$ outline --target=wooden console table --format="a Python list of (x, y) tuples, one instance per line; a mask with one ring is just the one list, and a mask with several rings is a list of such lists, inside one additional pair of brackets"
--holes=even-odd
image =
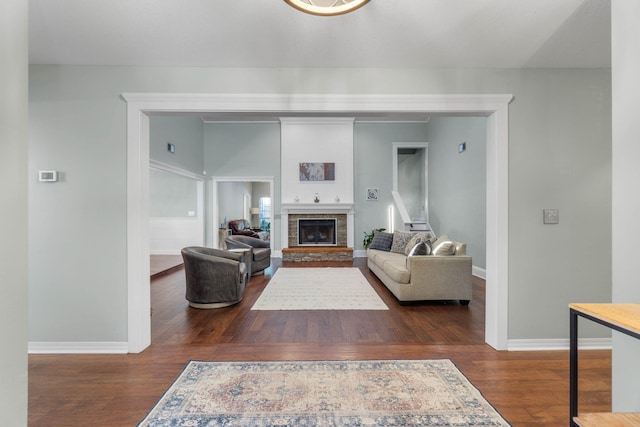
[(596, 426), (601, 427), (610, 426), (623, 427), (640, 426), (640, 413), (606, 413), (586, 414), (578, 415), (578, 317), (582, 317), (630, 336), (640, 339), (640, 304), (570, 304), (570, 426), (587, 427)]

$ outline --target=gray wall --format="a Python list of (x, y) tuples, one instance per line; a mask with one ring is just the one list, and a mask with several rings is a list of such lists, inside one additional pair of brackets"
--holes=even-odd
[[(127, 341), (126, 228), (126, 106), (120, 95), (124, 92), (419, 94), (511, 93), (516, 96), (509, 109), (509, 339), (532, 339), (566, 338), (567, 306), (572, 301), (609, 301), (611, 297), (611, 135), (610, 70), (544, 69), (527, 70), (279, 69), (136, 68), (126, 67), (36, 66), (30, 67), (30, 166), (34, 171), (47, 165), (65, 172), (65, 181), (45, 188), (30, 180), (29, 252), (30, 274), (29, 328), (31, 341)], [(231, 123), (214, 132), (205, 126), (205, 169), (224, 175), (279, 175), (279, 125), (262, 124), (243, 138), (248, 145), (240, 145)], [(373, 124), (355, 125), (355, 162), (356, 242), (360, 248), (363, 232), (387, 222), (380, 212), (370, 211), (363, 192), (368, 187), (379, 187), (383, 198), (378, 205), (390, 205), (390, 147), (383, 147), (404, 136)], [(548, 207), (561, 209), (558, 226), (542, 226), (541, 210)], [(107, 262), (86, 249), (88, 245), (110, 255)], [(279, 210), (280, 181), (276, 180), (275, 212)], [(421, 138), (411, 134), (410, 141), (426, 140)], [(98, 307), (85, 301), (102, 301)], [(383, 152), (385, 157), (370, 157)]]
[[(355, 249), (360, 250), (364, 249), (363, 244), (364, 233), (380, 227), (387, 228), (388, 216), (388, 207), (394, 203), (391, 193), (393, 185), (392, 160), (392, 143), (397, 142), (427, 142), (427, 124), (413, 123), (400, 123), (396, 124), (386, 123), (362, 123), (356, 122), (354, 126), (354, 160), (355, 242)], [(369, 188), (378, 188), (380, 198), (376, 201), (367, 201), (365, 192)], [(399, 220), (396, 214), (396, 228), (400, 229)]]
[[(189, 116), (187, 117), (157, 116), (150, 118), (150, 158), (169, 165), (198, 174), (202, 174), (204, 167), (203, 153), (204, 125), (200, 117)], [(168, 142), (175, 145), (175, 153), (168, 152), (167, 147)]]
[(28, 33), (27, 29), (28, 11), (27, 2), (20, 0), (6, 0), (0, 8), (0, 68), (2, 75), (0, 82), (0, 140), (3, 151), (0, 161), (0, 192), (2, 199), (0, 207), (0, 311), (2, 318), (0, 325), (0, 338), (2, 342), (2, 362), (0, 366), (0, 426), (27, 426), (27, 420), (27, 251), (27, 101)]
[[(279, 230), (280, 214), (280, 127), (279, 123), (243, 124), (227, 124), (220, 123), (205, 125), (204, 138), (204, 156), (205, 168), (210, 176), (239, 177), (275, 177), (275, 186), (272, 204), (273, 212), (278, 213), (272, 222)], [(280, 248), (280, 237), (278, 233), (272, 233), (271, 238), (274, 242), (275, 248)], [(252, 205), (257, 206), (258, 200), (252, 200)]]
[[(640, 28), (637, 24), (640, 20), (640, 3), (632, 1), (622, 2), (614, 1), (612, 5), (613, 125), (613, 278), (613, 303), (640, 303), (640, 288), (637, 277), (638, 273), (637, 238), (640, 234), (640, 198), (637, 185), (640, 181), (640, 169), (637, 162), (640, 155), (638, 109), (638, 98), (640, 94), (640, 84), (637, 77), (640, 72)], [(613, 344), (613, 411), (640, 412), (640, 371), (638, 367), (638, 354), (640, 354), (640, 340), (614, 333)]]
[(426, 149), (421, 149), (412, 154), (398, 154), (397, 177), (398, 192), (402, 197), (408, 213), (412, 220), (426, 219), (425, 206), (425, 180), (426, 174), (425, 155)]
[[(256, 208), (260, 208), (260, 198), (265, 197), (272, 197), (270, 194), (270, 187), (269, 183), (263, 182), (253, 182), (252, 191), (252, 207)], [(252, 215), (252, 218), (250, 220), (252, 223), (252, 225), (255, 221), (255, 225), (260, 226), (260, 220), (259, 215)], [(272, 210), (272, 216), (273, 214), (273, 208)]]
[[(198, 182), (189, 178), (160, 170), (150, 169), (150, 218), (188, 218), (197, 216), (198, 206)], [(189, 212), (194, 212), (196, 215), (189, 216)]]
[(253, 190), (252, 195), (252, 207), (259, 208), (259, 202), (260, 198), (265, 197), (270, 197), (270, 188), (269, 183), (263, 182), (254, 182), (252, 190)]
[[(430, 223), (439, 235), (447, 233), (451, 238), (467, 243), (467, 253), (472, 257), (474, 266), (484, 269), (486, 265), (486, 117), (461, 117), (455, 118), (433, 117), (428, 124), (427, 131), (429, 146), (429, 191)], [(459, 155), (458, 144), (466, 142), (467, 150)]]
[(226, 217), (226, 222), (237, 219), (245, 219), (250, 220), (250, 218), (245, 218), (246, 216), (244, 212), (244, 196), (252, 194), (252, 182), (220, 182), (218, 189), (218, 198), (219, 204), (218, 209), (219, 221), (222, 223)]
[[(611, 121), (610, 70), (534, 70), (524, 72), (512, 83), (518, 86), (509, 114), (509, 338), (528, 339), (541, 338), (540, 332), (545, 331), (548, 338), (567, 337), (567, 304), (571, 302), (609, 302), (611, 298)], [(542, 210), (546, 208), (560, 209), (560, 223), (556, 225), (543, 225)], [(582, 337), (592, 337), (584, 327)]]

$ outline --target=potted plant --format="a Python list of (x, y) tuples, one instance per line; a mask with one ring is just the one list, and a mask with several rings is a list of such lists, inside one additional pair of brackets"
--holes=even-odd
[(378, 229), (374, 229), (370, 232), (364, 232), (365, 236), (363, 240), (363, 244), (365, 249), (368, 249), (373, 239), (374, 235), (376, 231), (381, 232), (386, 230), (386, 228), (376, 228)]

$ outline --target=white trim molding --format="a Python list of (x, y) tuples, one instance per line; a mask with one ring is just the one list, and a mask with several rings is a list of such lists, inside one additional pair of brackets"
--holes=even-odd
[[(508, 342), (508, 350), (511, 351), (566, 351), (570, 350), (569, 339), (510, 339)], [(581, 350), (611, 350), (612, 346), (612, 338), (582, 338), (578, 340), (578, 348)]]
[(511, 94), (401, 95), (275, 94), (123, 93), (122, 97), (127, 102), (127, 216), (128, 350), (135, 353), (140, 352), (150, 345), (150, 300), (148, 223), (149, 219), (149, 115), (165, 112), (235, 112), (239, 114), (255, 112), (277, 113), (281, 117), (294, 113), (302, 113), (324, 115), (331, 113), (349, 116), (371, 112), (471, 114), (487, 117), (487, 260), (485, 341), (498, 350), (506, 350), (508, 345), (508, 127), (508, 106), (513, 98)]
[(156, 160), (150, 159), (149, 164), (151, 168), (171, 173), (185, 177), (194, 180), (205, 181), (206, 177), (205, 175), (194, 173), (166, 163), (160, 162)]
[(472, 275), (482, 279), (486, 280), (486, 269), (478, 267), (474, 265), (473, 267), (472, 265)]
[(28, 354), (124, 354), (128, 353), (128, 342), (28, 342)]

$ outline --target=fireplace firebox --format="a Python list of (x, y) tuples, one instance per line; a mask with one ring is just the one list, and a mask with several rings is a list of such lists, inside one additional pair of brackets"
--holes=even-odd
[(337, 246), (337, 218), (300, 218), (298, 221), (298, 246)]

